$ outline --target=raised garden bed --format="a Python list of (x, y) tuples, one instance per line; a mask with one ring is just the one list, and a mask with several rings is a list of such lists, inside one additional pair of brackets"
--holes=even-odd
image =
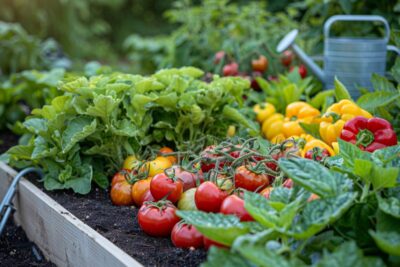
[[(146, 235), (140, 230), (136, 219), (137, 209), (133, 207), (116, 207), (112, 205), (107, 192), (100, 189), (96, 189), (86, 196), (77, 195), (67, 191), (59, 192), (44, 192), (40, 189), (41, 185), (35, 177), (31, 177), (32, 182), (36, 183), (38, 187), (26, 179), (21, 180), (19, 187), (19, 193), (15, 199), (17, 207), (15, 218), (17, 223), (22, 225), (29, 239), (37, 244), (42, 251), (45, 257), (59, 266), (141, 266), (141, 263), (145, 266), (197, 266), (206, 259), (206, 252), (202, 250), (184, 250), (173, 247), (169, 238), (153, 238)], [(4, 195), (6, 186), (16, 172), (5, 164), (0, 163), (0, 196)]]
[[(58, 266), (142, 266), (138, 262), (124, 252), (84, 223), (47, 195), (27, 180), (23, 178), (19, 184), (17, 197), (15, 199), (15, 204), (17, 209), (14, 218), (17, 224), (22, 226), (30, 240), (36, 243), (43, 253), (46, 258)], [(0, 163), (0, 196), (3, 196), (12, 178), (17, 172), (3, 163)]]

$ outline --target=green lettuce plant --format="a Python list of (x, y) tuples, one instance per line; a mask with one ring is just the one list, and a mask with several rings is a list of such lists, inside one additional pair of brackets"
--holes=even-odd
[(44, 185), (47, 190), (62, 189), (71, 189), (80, 194), (89, 193), (93, 181), (99, 186), (104, 188), (108, 186), (108, 176), (120, 168), (125, 157), (132, 154), (140, 155), (146, 147), (153, 145), (169, 145), (180, 150), (196, 150), (206, 143), (226, 136), (229, 125), (241, 126), (247, 134), (258, 135), (258, 129), (256, 124), (242, 115), (236, 108), (241, 106), (243, 93), (250, 86), (248, 81), (239, 77), (221, 78), (215, 76), (213, 82), (207, 83), (199, 79), (204, 74), (201, 70), (191, 67), (186, 67), (179, 69), (168, 69), (162, 70), (149, 77), (119, 73), (100, 75), (89, 78), (83, 77), (72, 78), (59, 84), (59, 89), (63, 94), (53, 99), (50, 104), (32, 111), (32, 115), (23, 122), (24, 129), (28, 132), (22, 139), (25, 143), (11, 148), (3, 158), (15, 166), (37, 165), (44, 169)]

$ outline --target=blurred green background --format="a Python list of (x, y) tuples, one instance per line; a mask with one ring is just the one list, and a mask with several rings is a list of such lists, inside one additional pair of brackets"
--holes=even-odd
[[(223, 49), (243, 59), (250, 51), (273, 48), (277, 41), (292, 28), (299, 28), (301, 33), (298, 42), (309, 54), (320, 54), (322, 50), (322, 25), (327, 18), (335, 14), (376, 14), (384, 16), (390, 23), (393, 30), (399, 29), (400, 21), (400, 1), (387, 0), (377, 1), (372, 0), (366, 1), (346, 0), (332, 1), (328, 0), (276, 1), (238, 1), (214, 0), (194, 1), (184, 0), (178, 1), (162, 0), (0, 0), (0, 21), (19, 23), (23, 29), (18, 28), (20, 39), (18, 45), (14, 43), (0, 45), (1, 52), (0, 61), (3, 74), (30, 68), (46, 68), (46, 63), (41, 62), (39, 45), (49, 38), (55, 39), (67, 56), (72, 59), (75, 68), (80, 68), (85, 61), (94, 60), (123, 69), (141, 73), (150, 73), (159, 67), (186, 65), (193, 65), (213, 71), (212, 57), (216, 51)], [(370, 27), (364, 25), (352, 27), (343, 26), (337, 30), (343, 33), (351, 31), (363, 34), (371, 31)], [(0, 29), (0, 42), (10, 36), (9, 29), (3, 25)], [(29, 58), (19, 59), (16, 54), (29, 54)], [(6, 50), (18, 50), (9, 52), (11, 56), (7, 57)], [(23, 28), (31, 36), (24, 36)], [(272, 52), (269, 59), (273, 62), (274, 56)]]

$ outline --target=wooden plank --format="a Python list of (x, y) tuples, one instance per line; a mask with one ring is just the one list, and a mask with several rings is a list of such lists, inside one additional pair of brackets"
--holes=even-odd
[[(20, 182), (18, 188), (18, 193), (14, 200), (17, 209), (16, 216), (17, 221), (25, 231), (29, 239), (37, 244), (42, 251), (46, 258), (61, 267), (67, 266), (108, 267), (125, 266), (136, 267), (143, 266), (111, 242), (84, 223), (39, 189), (27, 180), (23, 178)], [(16, 171), (0, 161), (0, 198), (2, 198), (12, 178), (16, 175)]]

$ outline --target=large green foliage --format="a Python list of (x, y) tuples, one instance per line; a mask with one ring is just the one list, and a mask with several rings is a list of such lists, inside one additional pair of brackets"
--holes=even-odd
[(162, 1), (150, 0), (144, 1), (134, 0), (41, 0), (0, 0), (0, 20), (20, 23), (29, 33), (44, 39), (52, 37), (58, 41), (69, 55), (75, 58), (98, 58), (109, 60), (115, 59), (116, 53), (121, 46), (123, 39), (133, 31), (143, 34), (158, 34), (172, 27), (159, 15), (170, 5), (171, 1)]
[(258, 135), (258, 129), (254, 122), (247, 119), (233, 108), (241, 106), (243, 93), (249, 86), (249, 82), (241, 78), (216, 78), (210, 84), (198, 79), (204, 74), (201, 70), (189, 67), (178, 69), (168, 69), (162, 70), (149, 77), (118, 73), (94, 76), (89, 79), (81, 76), (62, 83), (59, 88), (63, 94), (53, 99), (51, 103), (33, 111), (31, 116), (26, 119), (23, 125), (28, 134), (23, 138), (24, 143), (10, 149), (4, 157), (13, 166), (37, 165), (43, 168), (45, 173), (44, 184), (47, 190), (72, 188), (76, 193), (87, 194), (90, 190), (92, 181), (105, 188), (108, 184), (107, 176), (119, 169), (126, 155), (143, 153), (142, 148), (157, 144), (164, 145), (168, 144), (180, 150), (195, 150), (211, 140), (226, 137), (228, 125), (241, 126), (251, 134)]
[(48, 103), (55, 97), (61, 93), (57, 90), (57, 83), (65, 77), (65, 73), (64, 69), (54, 69), (50, 71), (25, 71), (11, 75), (8, 79), (0, 83), (0, 130), (3, 130), (5, 126), (12, 128), (17, 121), (23, 121), (33, 108), (39, 108)]
[[(280, 186), (273, 189), (268, 199), (256, 193), (246, 191), (244, 194), (245, 208), (256, 222), (243, 222), (231, 215), (218, 215), (195, 211), (178, 211), (178, 215), (194, 226), (207, 237), (231, 247), (230, 251), (213, 249), (208, 256), (208, 261), (202, 266), (224, 266), (223, 262), (230, 262), (231, 266), (393, 266), (397, 266), (400, 243), (400, 197), (399, 193), (400, 165), (400, 146), (389, 147), (370, 153), (362, 151), (355, 145), (339, 140), (340, 154), (325, 162), (328, 168), (314, 161), (300, 158), (280, 158), (279, 168), (294, 181), (295, 186), (290, 189)], [(309, 201), (310, 193), (318, 195), (318, 199)]]

